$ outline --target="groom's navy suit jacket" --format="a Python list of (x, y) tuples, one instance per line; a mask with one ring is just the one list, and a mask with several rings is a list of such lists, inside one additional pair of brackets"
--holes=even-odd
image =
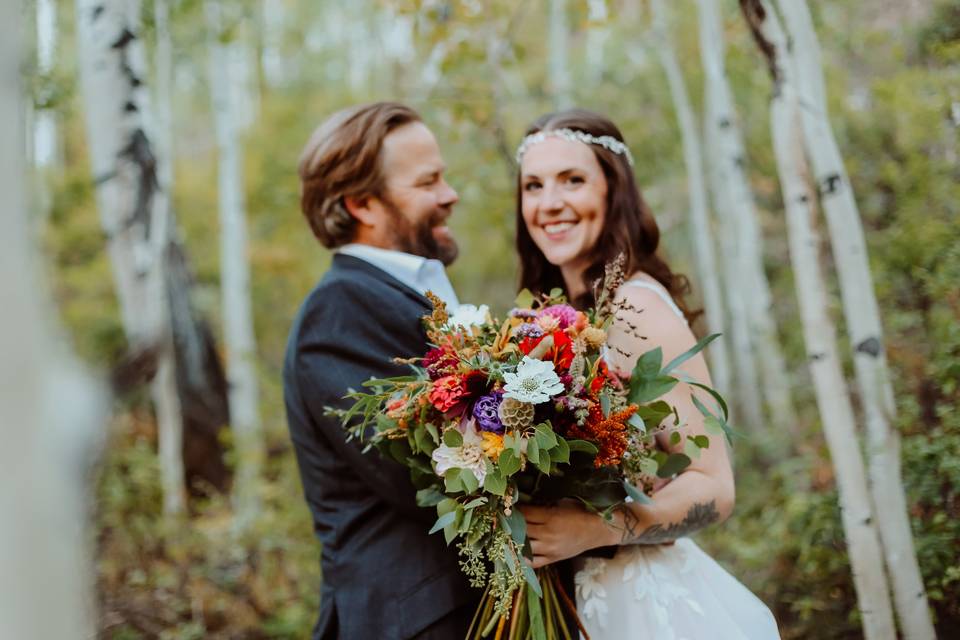
[(428, 300), (384, 271), (356, 257), (337, 254), (330, 269), (306, 299), (295, 320), (289, 338), (284, 367), (284, 391), (288, 421), (306, 498), (322, 548), (322, 579), (320, 615), (312, 638), (369, 639), (462, 638), (480, 594), (469, 587), (458, 566), (456, 549), (446, 546), (442, 536), (427, 533), (436, 516), (433, 510), (417, 507), (407, 468), (371, 452), (362, 455), (360, 442), (346, 442), (346, 433), (338, 419), (324, 415), (325, 406), (346, 406), (343, 397), (349, 388), (361, 390), (361, 383), (370, 378), (410, 374), (409, 367), (391, 362), (394, 357), (420, 357), (427, 349), (420, 318), (431, 310)]

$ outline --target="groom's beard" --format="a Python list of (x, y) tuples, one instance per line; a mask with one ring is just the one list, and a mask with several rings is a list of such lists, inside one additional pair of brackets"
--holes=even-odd
[(438, 209), (430, 216), (413, 224), (394, 203), (386, 198), (381, 198), (386, 210), (391, 219), (394, 245), (398, 250), (430, 259), (436, 259), (447, 267), (454, 262), (459, 252), (458, 246), (453, 238), (449, 236), (439, 240), (434, 234), (433, 229), (444, 224), (450, 213)]

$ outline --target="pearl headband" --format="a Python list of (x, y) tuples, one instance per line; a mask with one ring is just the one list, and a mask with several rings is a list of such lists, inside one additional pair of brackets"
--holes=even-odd
[(549, 137), (558, 137), (568, 141), (601, 146), (616, 154), (625, 156), (632, 167), (634, 163), (630, 149), (621, 141), (611, 136), (606, 135), (597, 137), (584, 132), (567, 128), (561, 128), (535, 132), (525, 137), (517, 149), (516, 156), (517, 165), (521, 164), (522, 158), (529, 148), (545, 140)]

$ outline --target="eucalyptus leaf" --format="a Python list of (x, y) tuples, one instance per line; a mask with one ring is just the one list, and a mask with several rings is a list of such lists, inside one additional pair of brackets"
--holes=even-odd
[(457, 514), (457, 510), (451, 510), (438, 518), (429, 532), (429, 534), (433, 534), (451, 524), (455, 521)]
[(588, 441), (575, 439), (573, 440), (567, 440), (568, 447), (571, 452), (581, 452), (595, 455), (598, 451), (597, 446)]
[(416, 496), (417, 505), (421, 507), (431, 507), (436, 506), (444, 499), (444, 495), (434, 487), (430, 487), (417, 491)]
[(609, 417), (611, 406), (611, 402), (610, 398), (608, 394), (603, 392), (599, 394), (600, 403), (602, 414), (605, 419)]
[(506, 493), (507, 481), (501, 474), (500, 469), (495, 469), (494, 471), (488, 472), (485, 477), (483, 486), (484, 490), (495, 495), (502, 496)]
[(662, 478), (669, 478), (686, 469), (690, 465), (691, 460), (687, 455), (679, 453), (673, 453), (668, 456), (663, 464), (660, 465), (657, 475)]
[(519, 471), (521, 464), (519, 459), (512, 449), (504, 449), (501, 453), (498, 459), (498, 466), (503, 477), (506, 478)]
[(628, 481), (624, 480), (623, 483), (623, 487), (627, 494), (633, 501), (642, 504), (652, 504), (651, 500), (647, 495), (640, 491)]
[(552, 462), (556, 464), (561, 463), (569, 463), (570, 459), (570, 448), (566, 440), (558, 437), (557, 446), (550, 450), (550, 455)]
[(448, 428), (443, 434), (443, 442), (447, 447), (456, 448), (463, 446), (463, 437), (459, 430), (455, 428)]
[(662, 349), (658, 347), (654, 349), (646, 352), (639, 357), (634, 367), (631, 377), (631, 385), (635, 383), (642, 383), (658, 377), (661, 368), (662, 358)]
[(531, 307), (534, 301), (534, 296), (528, 289), (524, 288), (517, 295), (514, 302), (514, 306), (518, 308), (527, 308)]
[(658, 376), (651, 379), (645, 380), (635, 383), (631, 379), (630, 392), (628, 396), (629, 402), (636, 404), (643, 404), (658, 399), (670, 391), (680, 382), (675, 378), (668, 376)]
[(479, 481), (471, 469), (462, 469), (460, 475), (460, 480), (463, 486), (465, 493), (470, 494), (474, 493), (479, 487)]
[(720, 337), (720, 333), (709, 335), (700, 340), (697, 344), (675, 358), (662, 368), (661, 375), (666, 375), (673, 371), (678, 366), (693, 357), (701, 351), (714, 340)]
[(514, 508), (509, 516), (504, 516), (509, 526), (509, 532), (512, 538), (518, 545), (522, 545), (526, 539), (526, 535), (527, 527), (525, 519), (521, 511)]
[(464, 490), (463, 489), (463, 485), (461, 481), (461, 469), (457, 468), (452, 468), (445, 473), (444, 478), (445, 488), (448, 494)]
[(539, 460), (539, 446), (535, 438), (527, 438), (526, 456), (532, 463), (536, 464)]

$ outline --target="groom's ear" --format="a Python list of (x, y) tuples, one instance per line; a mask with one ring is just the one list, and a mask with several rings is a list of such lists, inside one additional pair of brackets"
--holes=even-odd
[(362, 225), (371, 226), (375, 225), (378, 217), (376, 212), (371, 206), (373, 198), (365, 195), (366, 196), (344, 196), (343, 203), (348, 213)]

